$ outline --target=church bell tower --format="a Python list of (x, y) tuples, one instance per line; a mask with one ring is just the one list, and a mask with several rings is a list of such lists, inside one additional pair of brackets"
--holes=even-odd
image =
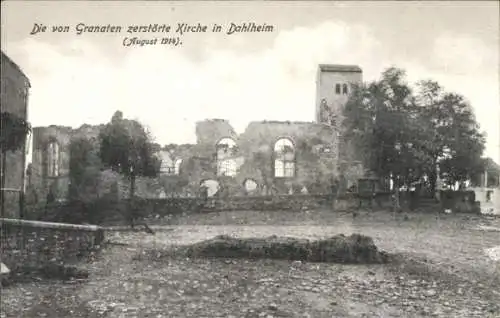
[(341, 153), (341, 147), (346, 147), (345, 143), (341, 142), (342, 138), (342, 132), (341, 130), (343, 110), (355, 85), (362, 83), (362, 70), (359, 66), (351, 65), (341, 65), (319, 64), (316, 83), (317, 90), (316, 103), (316, 122), (331, 127), (331, 132), (333, 135), (331, 148), (333, 151), (332, 155), (335, 159), (337, 173), (344, 169), (340, 166), (347, 161)]
[(319, 123), (336, 126), (337, 125), (343, 110), (347, 102), (354, 85), (362, 83), (362, 70), (359, 66), (349, 65), (342, 65), (320, 64), (318, 69), (316, 85), (317, 89), (316, 104), (316, 121)]

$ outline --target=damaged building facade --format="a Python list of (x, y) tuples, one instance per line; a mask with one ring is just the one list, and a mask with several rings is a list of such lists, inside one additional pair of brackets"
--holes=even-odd
[[(348, 187), (364, 174), (361, 164), (357, 163), (348, 142), (342, 139), (342, 110), (354, 85), (362, 82), (362, 70), (356, 66), (334, 65), (319, 65), (317, 76), (317, 95), (315, 105), (316, 120), (312, 122), (266, 121), (251, 122), (242, 134), (236, 133), (229, 121), (222, 119), (210, 119), (198, 122), (195, 127), (197, 139), (195, 144), (175, 145), (164, 146), (157, 152), (161, 162), (161, 175), (153, 180), (137, 182), (138, 195), (147, 197), (190, 196), (200, 195), (200, 188), (206, 187), (210, 196), (261, 195), (301, 193), (326, 193), (334, 180), (339, 181), (340, 186)], [(68, 188), (69, 158), (68, 146), (71, 139), (78, 135), (85, 135), (88, 139), (97, 136), (100, 128), (96, 126), (83, 126), (75, 130), (70, 128), (53, 126), (34, 129), (33, 170), (37, 176), (34, 182), (44, 195), (51, 187), (58, 193), (58, 197), (64, 198)]]
[(84, 125), (77, 129), (69, 127), (52, 125), (48, 127), (39, 127), (33, 128), (32, 134), (33, 138), (32, 161), (30, 167), (28, 182), (30, 200), (43, 201), (47, 199), (49, 192), (53, 195), (55, 201), (62, 201), (66, 199), (68, 195), (70, 180), (69, 176), (70, 166), (70, 145), (72, 140), (79, 138), (96, 139), (103, 125), (99, 126)]
[[(2, 191), (1, 197), (2, 211), (6, 217), (19, 217), (21, 212), (20, 201), (20, 196), (23, 192), (25, 187), (25, 170), (27, 147), (28, 143), (26, 139), (18, 151), (7, 151), (0, 161), (1, 181), (0, 187)], [(29, 91), (31, 87), (29, 79), (18, 66), (2, 50), (1, 55), (1, 112), (10, 114), (27, 121), (28, 113), (28, 103)]]

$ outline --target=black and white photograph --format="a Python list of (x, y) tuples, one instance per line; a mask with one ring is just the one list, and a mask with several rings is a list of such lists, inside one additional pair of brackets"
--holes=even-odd
[(7, 0), (1, 2), (0, 265), (0, 318), (20, 317), (71, 318), (388, 318), (393, 317), (500, 318), (500, 1), (49, 1)]

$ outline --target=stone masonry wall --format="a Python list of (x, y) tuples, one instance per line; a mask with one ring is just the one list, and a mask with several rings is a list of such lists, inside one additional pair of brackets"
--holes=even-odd
[[(341, 179), (338, 163), (340, 151), (337, 131), (328, 125), (305, 122), (280, 122), (274, 121), (252, 122), (241, 135), (237, 135), (229, 123), (223, 120), (207, 120), (198, 123), (196, 128), (198, 143), (194, 145), (175, 146), (171, 145), (163, 150), (172, 154), (172, 160), (181, 159), (180, 173), (176, 175), (162, 175), (154, 179), (137, 179), (137, 196), (147, 198), (159, 197), (163, 187), (166, 197), (189, 194), (193, 196), (199, 195), (200, 185), (204, 180), (216, 180), (223, 189), (218, 195), (229, 196), (246, 195), (244, 184), (249, 178), (256, 182), (262, 194), (282, 194), (299, 193), (305, 187), (309, 193), (328, 193), (331, 179)], [(69, 142), (81, 129), (75, 131), (68, 127), (51, 126), (36, 129), (34, 136), (33, 167), (32, 181), (41, 192), (36, 195), (43, 199), (51, 186), (56, 190), (58, 198), (65, 198), (68, 186), (69, 160)], [(286, 138), (293, 142), (295, 154), (295, 177), (274, 178), (274, 144), (281, 138)], [(217, 176), (216, 143), (223, 138), (233, 138), (238, 148), (235, 160), (238, 166), (238, 170), (235, 176)], [(57, 140), (60, 144), (61, 153), (60, 160), (60, 176), (56, 178), (49, 178), (44, 175), (44, 168), (47, 145), (50, 140)], [(119, 183), (120, 197), (127, 198), (128, 181), (115, 176)], [(353, 167), (341, 171), (355, 181), (360, 173), (352, 173)], [(88, 134), (89, 138), (98, 133), (98, 127), (80, 134)]]
[[(295, 184), (297, 188), (304, 186), (308, 187), (318, 181), (324, 184), (328, 183), (331, 177), (337, 177), (336, 160), (337, 162), (336, 133), (329, 126), (307, 122), (287, 122), (267, 121), (250, 123), (245, 132), (236, 137), (232, 137), (233, 130), (227, 122), (210, 121), (210, 125), (200, 124), (204, 129), (197, 128), (197, 132), (203, 133), (203, 138), (198, 138), (199, 142), (196, 146), (195, 152), (197, 156), (185, 167), (191, 172), (189, 178), (191, 186), (199, 186), (200, 182), (207, 179), (213, 179), (224, 185), (226, 190), (232, 195), (238, 195), (244, 193), (243, 184), (248, 178), (256, 181), (259, 186), (265, 185), (277, 187), (278, 193), (287, 193)], [(219, 140), (225, 137), (230, 137), (236, 142), (238, 149), (237, 159), (240, 163), (239, 171), (235, 177), (217, 177), (216, 172), (215, 146)], [(292, 178), (274, 178), (274, 143), (281, 138), (289, 138), (295, 146), (296, 162), (296, 175)], [(330, 153), (323, 153), (324, 148), (329, 148)]]
[[(0, 100), (1, 112), (9, 112), (27, 121), (28, 99), (30, 84), (28, 78), (15, 63), (2, 52), (1, 55), (1, 87)], [(5, 183), (2, 187), (16, 189), (24, 189), (25, 168), (26, 158), (26, 143), (17, 152), (7, 152), (6, 155), (5, 169), (1, 169), (5, 172)], [(19, 205), (19, 192), (5, 192), (4, 200), (6, 216), (13, 217), (19, 216), (20, 212)]]
[[(39, 200), (44, 201), (51, 188), (57, 200), (64, 200), (67, 198), (69, 182), (70, 146), (71, 140), (79, 137), (94, 138), (98, 136), (101, 126), (96, 126), (84, 125), (76, 129), (69, 127), (52, 125), (48, 127), (37, 127), (33, 129), (32, 175), (31, 180), (33, 188)], [(57, 177), (52, 177), (47, 175), (48, 146), (51, 141), (55, 141), (59, 146), (59, 172)]]
[[(267, 166), (267, 175), (273, 175), (274, 155), (274, 143), (281, 138), (288, 138), (293, 142), (295, 150), (296, 174), (294, 178), (276, 181), (284, 183), (288, 189), (292, 184), (299, 184), (310, 188), (311, 184), (317, 181), (325, 185), (329, 183), (331, 177), (337, 177), (336, 160), (337, 156), (336, 139), (335, 131), (326, 125), (304, 122), (252, 122), (240, 138), (242, 150), (246, 159), (245, 163), (242, 167), (242, 172), (239, 177), (242, 181), (248, 178), (263, 182), (262, 170), (262, 164)], [(264, 158), (255, 158), (254, 154), (260, 152)], [(329, 148), (329, 152), (324, 152), (325, 148)], [(260, 174), (255, 172), (260, 170)]]
[(2, 262), (13, 272), (26, 269), (27, 268), (31, 269), (40, 268), (52, 264), (60, 265), (77, 263), (83, 259), (96, 249), (102, 244), (104, 237), (103, 231), (96, 226), (90, 226), (19, 220), (17, 219), (1, 219), (1, 246)]
[[(185, 214), (206, 213), (218, 211), (285, 211), (300, 211), (305, 209), (310, 210), (321, 207), (328, 207), (332, 199), (327, 195), (299, 195), (251, 196), (236, 196), (224, 198), (213, 198), (206, 201), (200, 198), (183, 198), (149, 199), (139, 198), (134, 201), (132, 206), (138, 218), (149, 219), (163, 218), (172, 215)], [(93, 224), (99, 224), (128, 223), (127, 215), (128, 200), (106, 201), (102, 200), (85, 205), (60, 204), (52, 206), (46, 218), (52, 222), (68, 222), (79, 224), (90, 221), (85, 216), (90, 217)]]

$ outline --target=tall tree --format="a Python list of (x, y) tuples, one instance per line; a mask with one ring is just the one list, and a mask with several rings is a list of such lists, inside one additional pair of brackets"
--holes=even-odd
[(111, 120), (101, 131), (99, 135), (100, 147), (100, 158), (105, 167), (111, 168), (113, 170), (128, 178), (130, 183), (129, 196), (129, 212), (131, 226), (135, 217), (132, 204), (135, 196), (136, 177), (155, 177), (159, 174), (160, 166), (160, 159), (156, 156), (150, 134), (146, 130), (138, 121), (125, 119), (120, 111), (116, 111)]
[(99, 187), (101, 164), (98, 152), (99, 148), (96, 140), (90, 140), (84, 137), (72, 139), (69, 148), (70, 153), (69, 170), (70, 185), (69, 190), (69, 201), (78, 201), (89, 202), (99, 198)]
[(447, 175), (450, 182), (464, 181), (482, 169), (482, 162), (480, 158), (483, 152), (485, 141), (474, 116), (471, 106), (462, 95), (447, 92), (435, 81), (419, 81), (416, 94), (405, 81), (405, 71), (395, 68), (390, 68), (382, 73), (382, 79), (356, 87), (344, 110), (346, 136), (359, 150), (358, 154), (367, 167), (380, 177), (395, 176), (397, 189), (399, 180), (405, 183), (409, 183), (425, 175), (430, 176), (432, 187), (436, 186), (436, 164), (440, 164), (442, 173)]
[(354, 146), (359, 149), (358, 153), (368, 169), (374, 172), (380, 177), (385, 177), (391, 174), (407, 175), (410, 167), (414, 165), (411, 154), (413, 126), (412, 117), (408, 115), (413, 109), (413, 102), (412, 91), (405, 81), (405, 71), (395, 68), (390, 68), (384, 71), (380, 80), (356, 87), (344, 110), (346, 134), (346, 138), (353, 140)]
[(464, 181), (483, 170), (483, 162), (481, 158), (485, 145), (485, 139), (475, 118), (471, 105), (461, 95), (447, 92), (435, 81), (426, 80), (418, 83), (418, 92), (416, 96), (416, 100), (419, 110), (421, 133), (417, 141), (421, 150), (427, 154), (427, 167), (426, 174), (430, 176), (432, 190), (434, 189), (437, 176), (435, 166), (439, 164), (442, 177), (446, 176), (450, 183)]

